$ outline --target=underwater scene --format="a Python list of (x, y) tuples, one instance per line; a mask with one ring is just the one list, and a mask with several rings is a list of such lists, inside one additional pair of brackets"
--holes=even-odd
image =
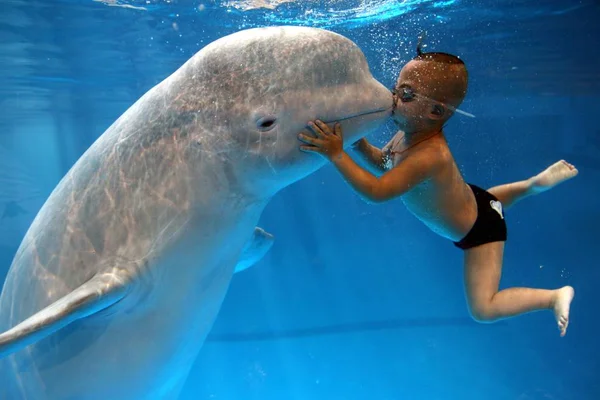
[(600, 3), (595, 0), (303, 0), (0, 0), (0, 400), (600, 400), (600, 325), (596, 318), (600, 272), (595, 256), (600, 222), (600, 115)]

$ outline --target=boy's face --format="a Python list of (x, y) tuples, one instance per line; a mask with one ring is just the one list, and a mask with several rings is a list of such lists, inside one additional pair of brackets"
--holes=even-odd
[(435, 69), (439, 67), (434, 63), (416, 60), (412, 60), (404, 66), (401, 71), (395, 87), (394, 100), (395, 109), (392, 117), (402, 130), (406, 132), (413, 132), (426, 128), (440, 118), (434, 113), (434, 108), (435, 102), (430, 99), (436, 99), (436, 89), (445, 83), (440, 78), (440, 73)]

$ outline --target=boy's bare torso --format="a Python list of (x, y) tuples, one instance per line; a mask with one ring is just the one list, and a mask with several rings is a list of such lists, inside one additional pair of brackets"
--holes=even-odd
[(438, 134), (407, 149), (406, 145), (403, 140), (405, 134), (400, 130), (382, 150), (389, 155), (394, 167), (404, 160), (417, 154), (420, 156), (433, 157), (439, 160), (442, 164), (434, 171), (428, 171), (427, 179), (404, 194), (402, 199), (409, 211), (433, 231), (453, 241), (459, 241), (470, 231), (477, 217), (477, 205), (472, 190), (464, 181), (451, 153), (443, 133)]

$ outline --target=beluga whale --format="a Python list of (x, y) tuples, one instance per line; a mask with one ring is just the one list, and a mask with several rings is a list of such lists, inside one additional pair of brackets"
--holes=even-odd
[(142, 95), (89, 147), (56, 186), (29, 227), (11, 265), (0, 298), (0, 398), (14, 400), (88, 400), (176, 399), (217, 315), (234, 273), (257, 263), (273, 243), (273, 236), (257, 226), (263, 210), (275, 193), (324, 166), (325, 158), (300, 151), (298, 135), (312, 119), (341, 124), (347, 146), (377, 129), (392, 115), (392, 93), (373, 77), (363, 51), (353, 42), (342, 35), (316, 27), (279, 26), (238, 31), (208, 44), (165, 79)]

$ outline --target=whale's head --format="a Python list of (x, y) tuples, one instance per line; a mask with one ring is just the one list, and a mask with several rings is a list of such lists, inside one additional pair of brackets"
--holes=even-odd
[(227, 168), (229, 185), (268, 196), (323, 166), (327, 161), (317, 154), (305, 153), (299, 149), (298, 133), (307, 129), (308, 121), (319, 119), (329, 123), (341, 122), (346, 147), (380, 126), (391, 115), (393, 104), (392, 93), (372, 76), (364, 54), (354, 42), (338, 34), (323, 29), (287, 26), (251, 29), (227, 36), (208, 45), (185, 64), (178, 80), (187, 82), (182, 99), (196, 110), (195, 120), (203, 128), (198, 131), (199, 146), (204, 151), (218, 156), (221, 164)]

